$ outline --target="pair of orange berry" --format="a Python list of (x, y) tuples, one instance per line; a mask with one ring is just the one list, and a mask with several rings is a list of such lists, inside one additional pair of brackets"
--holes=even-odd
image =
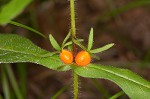
[[(80, 51), (76, 56), (75, 59), (75, 63), (79, 66), (86, 66), (91, 62), (91, 58), (90, 54), (86, 51), (82, 50), (84, 51)], [(68, 50), (63, 49), (61, 53), (60, 54), (60, 58), (62, 61), (63, 62), (66, 64), (71, 64), (73, 61), (73, 56), (72, 52), (71, 52)]]

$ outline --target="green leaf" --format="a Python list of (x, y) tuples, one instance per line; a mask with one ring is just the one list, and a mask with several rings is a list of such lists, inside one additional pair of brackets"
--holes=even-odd
[[(0, 63), (12, 63), (25, 62), (29, 62), (39, 64), (51, 69), (56, 70), (62, 66), (66, 64), (64, 64), (62, 63), (58, 55), (57, 55), (52, 52), (52, 54), (50, 54), (51, 53), (47, 51), (42, 49), (35, 45), (29, 40), (23, 37), (13, 34), (0, 34)], [(65, 69), (62, 69), (62, 71), (65, 71)], [(49, 57), (48, 55), (49, 54)]]
[(61, 49), (61, 48), (57, 42), (51, 34), (49, 35), (49, 39), (53, 47), (58, 51), (62, 50)]
[(81, 41), (77, 40), (73, 39), (73, 42), (84, 50), (88, 50), (79, 42)]
[(125, 92), (121, 91), (117, 93), (108, 99), (116, 99), (121, 96), (125, 94), (123, 93)]
[(7, 24), (8, 22), (14, 18), (24, 10), (24, 8), (33, 0), (11, 0), (11, 1), (3, 6), (2, 7), (0, 10), (0, 24), (3, 25)]
[(95, 55), (96, 54), (91, 54), (90, 52), (91, 57), (96, 59), (99, 60), (100, 60), (100, 57)]
[(132, 99), (149, 99), (150, 95), (150, 82), (149, 82), (141, 77), (130, 71), (126, 69), (121, 69), (109, 66), (98, 65), (94, 64), (90, 64), (86, 67), (76, 67), (74, 70), (77, 74), (83, 77), (90, 78), (100, 78), (107, 79), (114, 82), (115, 83), (122, 88), (123, 91)]
[(90, 51), (93, 45), (93, 28), (91, 28), (88, 41), (88, 51)]
[(72, 44), (72, 41), (70, 41), (66, 43), (61, 47), (63, 48)]
[(14, 25), (24, 28), (37, 34), (45, 38), (46, 38), (46, 36), (40, 32), (32, 28), (20, 23), (13, 21), (8, 22), (13, 25)]
[(4, 69), (6, 70), (8, 77), (10, 81), (10, 83), (13, 89), (17, 99), (23, 99), (23, 97), (18, 85), (17, 81), (11, 67), (9, 64), (5, 64)]
[[(72, 44), (72, 41), (69, 41), (63, 45), (62, 48), (63, 48)], [(78, 39), (77, 38), (78, 42), (81, 42), (85, 40), (81, 39)]]
[(62, 46), (63, 47), (69, 38), (71, 34), (71, 32), (69, 32), (63, 41)]
[(68, 45), (67, 48), (69, 51), (72, 51), (72, 45)]
[(5, 66), (3, 65), (1, 65), (1, 76), (2, 80), (1, 78), (3, 90), (4, 96), (6, 99), (10, 99), (10, 87), (8, 81), (8, 80), (5, 69), (4, 70)]
[(114, 43), (110, 43), (112, 44), (108, 44), (104, 46), (90, 51), (92, 53), (97, 53), (110, 49), (113, 45), (114, 47)]
[(12, 0), (0, 0), (0, 10), (2, 6), (10, 2)]
[(67, 71), (71, 69), (70, 65), (65, 65), (65, 64), (61, 66), (56, 69), (58, 71)]

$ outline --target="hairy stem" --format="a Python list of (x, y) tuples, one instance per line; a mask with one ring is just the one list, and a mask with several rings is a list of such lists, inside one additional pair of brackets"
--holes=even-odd
[[(76, 44), (73, 43), (73, 40), (76, 36), (76, 31), (75, 18), (75, 1), (74, 0), (70, 0), (70, 7), (71, 21), (71, 32), (72, 36), (71, 34), (72, 40), (72, 47), (73, 45), (72, 49), (73, 55), (75, 58), (76, 52)], [(73, 70), (72, 74), (73, 72), (73, 78), (74, 92), (74, 99), (78, 99), (78, 76)]]
[(78, 99), (78, 75), (74, 72), (73, 73), (74, 86), (74, 99)]
[(70, 7), (71, 21), (71, 29), (72, 37), (75, 37), (76, 35), (76, 31), (75, 18), (75, 3), (74, 5), (75, 1), (74, 0), (70, 0)]

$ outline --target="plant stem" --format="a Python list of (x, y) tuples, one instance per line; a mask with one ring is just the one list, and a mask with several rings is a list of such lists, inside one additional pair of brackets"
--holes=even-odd
[(76, 2), (74, 0), (70, 0), (70, 7), (71, 21), (71, 29), (72, 37), (74, 38), (76, 36), (76, 32), (75, 21), (75, 6), (74, 2)]
[[(72, 47), (73, 45), (72, 49), (73, 55), (75, 58), (76, 50), (76, 44), (74, 44), (73, 40), (76, 36), (76, 31), (75, 18), (75, 1), (74, 0), (70, 0), (70, 7), (71, 21), (71, 31), (72, 37), (71, 35), (72, 39)], [(74, 99), (78, 99), (78, 76), (73, 70), (72, 74), (73, 72), (73, 82), (74, 84), (73, 83), (74, 87)]]
[(74, 72), (73, 73), (74, 86), (74, 99), (78, 99), (78, 75)]

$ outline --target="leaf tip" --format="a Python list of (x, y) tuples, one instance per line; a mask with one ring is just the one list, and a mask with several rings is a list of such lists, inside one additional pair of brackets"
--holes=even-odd
[(92, 26), (90, 32), (91, 33), (93, 33), (94, 30)]
[(115, 46), (115, 43), (110, 43), (109, 46), (111, 47)]

